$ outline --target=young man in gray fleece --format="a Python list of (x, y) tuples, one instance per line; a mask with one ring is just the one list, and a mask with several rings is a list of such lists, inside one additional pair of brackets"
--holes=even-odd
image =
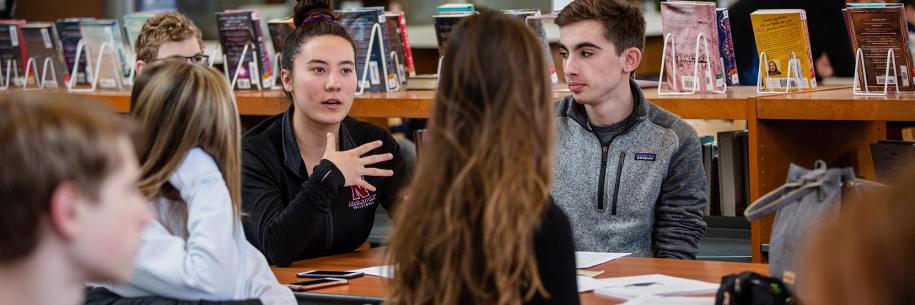
[(630, 252), (638, 256), (669, 258), (694, 259), (706, 225), (702, 217), (702, 211), (707, 203), (706, 178), (702, 170), (701, 148), (696, 131), (677, 116), (647, 101), (630, 75), (639, 66), (644, 39), (645, 21), (641, 11), (624, 0), (575, 0), (559, 13), (555, 21), (560, 28), (560, 53), (564, 59), (564, 72), (572, 95), (556, 103), (557, 132), (552, 196), (557, 204), (568, 214), (572, 224), (577, 251)]

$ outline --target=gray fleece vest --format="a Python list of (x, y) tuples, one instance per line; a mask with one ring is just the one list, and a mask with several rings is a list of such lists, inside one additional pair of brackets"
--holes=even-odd
[(682, 258), (694, 258), (699, 240), (705, 229), (702, 211), (707, 201), (705, 191), (706, 179), (702, 171), (701, 148), (695, 130), (678, 117), (650, 103), (644, 99), (636, 86), (633, 92), (638, 101), (634, 110), (635, 122), (604, 147), (587, 125), (587, 119), (580, 107), (575, 107), (572, 95), (557, 103), (557, 110), (553, 197), (557, 205), (564, 209), (571, 221), (577, 251), (629, 252), (634, 255)]

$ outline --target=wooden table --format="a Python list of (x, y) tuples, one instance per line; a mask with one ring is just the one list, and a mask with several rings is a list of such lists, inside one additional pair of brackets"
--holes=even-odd
[[(718, 283), (723, 275), (747, 271), (752, 271), (768, 275), (767, 264), (758, 264), (664, 259), (625, 257), (595, 267), (588, 270), (605, 270), (598, 278), (628, 276), (651, 274), (661, 274)], [(384, 247), (375, 249), (340, 255), (299, 261), (286, 268), (272, 268), (280, 283), (288, 284), (303, 280), (296, 278), (296, 273), (311, 270), (334, 270), (343, 271), (383, 265)], [(300, 301), (316, 300), (327, 302), (340, 302), (344, 305), (346, 300), (354, 299), (369, 303), (377, 302), (387, 296), (384, 278), (372, 276), (365, 276), (351, 280), (348, 285), (330, 287), (299, 294)], [(623, 300), (596, 295), (592, 292), (581, 293), (581, 303), (587, 305), (604, 304), (621, 304)]]

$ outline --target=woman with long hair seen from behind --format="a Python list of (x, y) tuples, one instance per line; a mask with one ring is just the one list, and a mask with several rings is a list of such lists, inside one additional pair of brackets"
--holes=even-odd
[(429, 141), (424, 145), (414, 178), (395, 212), (395, 226), (387, 256), (394, 269), (390, 296), (386, 305), (428, 305), (489, 304), (493, 305), (552, 304), (574, 305), (579, 303), (576, 285), (574, 250), (570, 226), (566, 215), (552, 203), (549, 193), (552, 178), (553, 120), (551, 93), (542, 48), (532, 31), (515, 18), (482, 8), (480, 14), (464, 19), (451, 34), (444, 52), (442, 72), (428, 133)]
[(139, 183), (142, 193), (151, 200), (156, 218), (144, 232), (141, 250), (136, 259), (136, 273), (128, 284), (109, 287), (119, 297), (162, 297), (174, 300), (199, 300), (216, 301), (257, 300), (265, 304), (297, 304), (291, 290), (278, 283), (263, 255), (245, 239), (241, 221), (240, 123), (234, 96), (223, 75), (213, 68), (176, 61), (166, 61), (146, 67), (133, 86), (131, 97), (131, 116), (143, 128), (137, 145), (142, 177)]

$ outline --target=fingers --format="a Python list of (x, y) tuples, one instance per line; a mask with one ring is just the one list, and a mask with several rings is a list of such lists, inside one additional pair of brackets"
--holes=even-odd
[(373, 155), (364, 157), (359, 159), (361, 164), (364, 165), (369, 165), (373, 164), (390, 160), (394, 157), (391, 153), (384, 153), (386, 154)]
[(394, 175), (393, 171), (391, 170), (380, 169), (374, 168), (366, 168), (361, 171), (361, 175), (364, 176), (389, 177)]
[(335, 137), (332, 133), (327, 133), (326, 141), (325, 154), (326, 157), (328, 153), (334, 152), (336, 151), (337, 145)]
[(355, 181), (354, 185), (361, 187), (365, 189), (373, 192), (377, 191), (377, 189), (366, 181), (362, 179), (357, 179), (359, 180)]
[(351, 150), (349, 151), (354, 153), (358, 156), (362, 156), (370, 151), (380, 147), (384, 144), (379, 140), (377, 140), (372, 142), (364, 144), (358, 147)]

